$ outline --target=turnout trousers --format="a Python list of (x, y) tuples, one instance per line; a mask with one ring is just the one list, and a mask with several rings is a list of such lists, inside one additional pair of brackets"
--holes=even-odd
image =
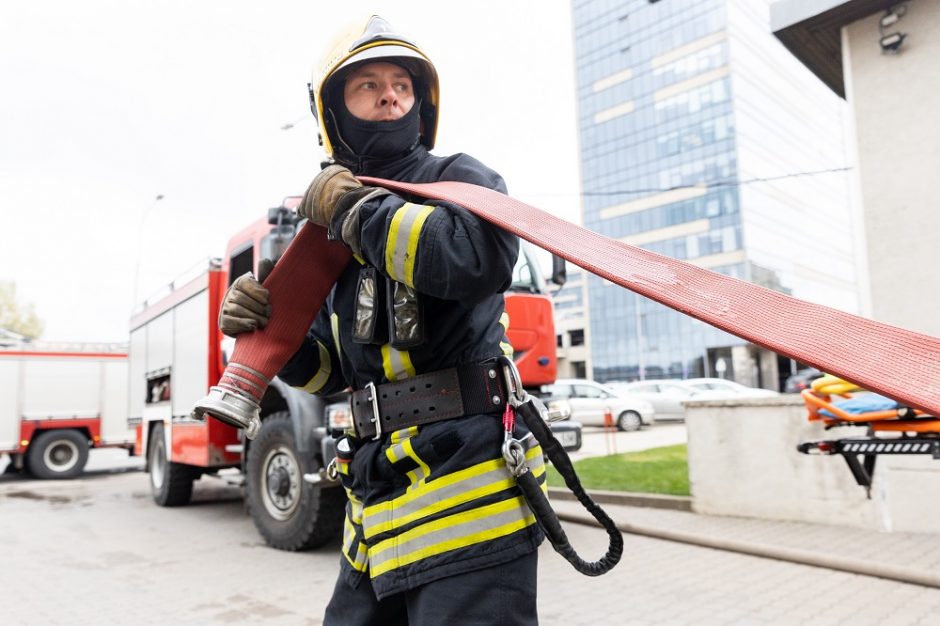
[(331, 601), (327, 607), (324, 622), (325, 626), (438, 626), (447, 624), (459, 626), (534, 626), (538, 624), (536, 600), (538, 550), (509, 562), (440, 579), (410, 590), (398, 593), (378, 601), (369, 578), (364, 576), (355, 588), (343, 576), (339, 576)]

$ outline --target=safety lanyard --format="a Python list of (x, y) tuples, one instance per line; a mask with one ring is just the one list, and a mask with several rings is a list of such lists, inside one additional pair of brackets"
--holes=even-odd
[[(608, 572), (619, 562), (623, 552), (623, 537), (614, 522), (600, 506), (594, 502), (584, 489), (563, 446), (557, 441), (543, 416), (547, 411), (540, 401), (530, 395), (523, 389), (517, 368), (510, 358), (502, 357), (502, 363), (510, 398), (502, 417), (505, 435), (502, 450), (508, 469), (513, 476), (537, 522), (556, 551), (566, 559), (580, 573), (590, 576), (598, 576)], [(593, 562), (583, 560), (570, 543), (557, 515), (551, 506), (538, 481), (526, 465), (524, 448), (521, 441), (514, 438), (514, 422), (517, 415), (522, 417), (530, 432), (542, 447), (543, 451), (564, 480), (568, 488), (591, 515), (603, 526), (609, 537), (609, 545), (606, 553), (600, 560)]]

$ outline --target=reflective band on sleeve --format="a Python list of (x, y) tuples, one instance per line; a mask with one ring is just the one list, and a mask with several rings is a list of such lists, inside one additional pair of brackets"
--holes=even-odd
[(388, 344), (384, 344), (381, 349), (384, 372), (387, 380), (391, 381), (400, 380), (415, 376), (416, 372), (410, 358), (408, 351), (400, 351), (393, 348)]
[(386, 271), (392, 279), (403, 283), (414, 288), (414, 266), (421, 229), (434, 207), (406, 203), (397, 210), (392, 219), (387, 236), (385, 258)]
[[(418, 485), (397, 498), (366, 507), (363, 512), (363, 523), (364, 537), (368, 539), (381, 533), (390, 531), (420, 519), (472, 501), (513, 487), (515, 483), (507, 468), (503, 459), (499, 457)], [(525, 453), (530, 469), (536, 477), (542, 476), (545, 470), (541, 447), (536, 445)]]
[(331, 372), (331, 363), (329, 353), (326, 347), (317, 340), (317, 344), (319, 351), (320, 366), (316, 373), (301, 389), (309, 393), (316, 393), (322, 389), (329, 379)]

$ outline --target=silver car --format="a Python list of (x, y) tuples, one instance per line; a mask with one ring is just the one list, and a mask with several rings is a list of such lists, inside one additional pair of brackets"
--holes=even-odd
[(696, 392), (679, 380), (650, 380), (627, 383), (610, 383), (609, 386), (622, 393), (641, 398), (652, 404), (655, 411), (656, 420), (683, 420), (685, 416), (685, 409), (682, 403), (693, 398)]
[(547, 405), (551, 408), (554, 403), (566, 404), (570, 409), (572, 419), (589, 426), (605, 426), (605, 415), (609, 413), (612, 422), (619, 429), (625, 431), (634, 431), (654, 421), (655, 412), (653, 407), (649, 402), (637, 397), (622, 394), (609, 387), (587, 379), (559, 379), (553, 384), (543, 385), (541, 391), (546, 397)]

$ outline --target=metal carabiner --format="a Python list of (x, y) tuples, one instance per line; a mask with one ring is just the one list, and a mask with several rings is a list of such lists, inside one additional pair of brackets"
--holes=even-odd
[(520, 441), (512, 437), (511, 434), (507, 433), (502, 446), (502, 455), (512, 476), (517, 478), (526, 473), (529, 469), (526, 463), (525, 454), (525, 449)]
[(513, 360), (509, 356), (502, 355), (498, 357), (497, 362), (502, 363), (504, 378), (507, 390), (508, 400), (513, 407), (517, 407), (525, 402), (529, 399), (529, 395), (524, 389), (519, 372)]

